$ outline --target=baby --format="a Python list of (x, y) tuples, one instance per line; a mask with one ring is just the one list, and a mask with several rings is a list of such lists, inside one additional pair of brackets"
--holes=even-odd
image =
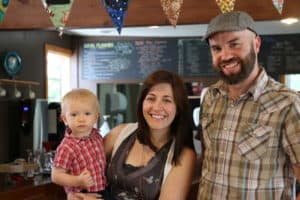
[(54, 183), (64, 186), (66, 193), (75, 192), (84, 192), (100, 193), (104, 198), (106, 195), (105, 189), (107, 184), (105, 175), (106, 159), (103, 144), (103, 139), (97, 130), (98, 129), (93, 128), (99, 117), (99, 105), (97, 97), (90, 91), (86, 89), (74, 89), (66, 94), (63, 98), (61, 104), (62, 113), (61, 114), (61, 118), (66, 126), (66, 132), (64, 138), (56, 150), (51, 176)]

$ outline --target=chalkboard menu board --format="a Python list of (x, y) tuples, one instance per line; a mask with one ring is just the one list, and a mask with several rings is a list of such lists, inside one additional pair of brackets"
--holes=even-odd
[[(175, 72), (185, 78), (217, 76), (212, 67), (211, 56), (208, 45), (199, 38), (140, 38), (117, 41), (83, 41), (82, 43), (80, 56), (81, 80), (143, 80), (148, 74), (157, 69), (164, 69)], [(262, 45), (258, 57), (260, 64), (266, 68), (267, 72), (274, 75), (279, 74), (300, 73), (300, 34), (291, 34), (289, 35), (282, 35), (262, 36)]]
[(177, 40), (171, 39), (142, 39), (140, 40), (116, 41), (102, 41), (84, 42), (82, 48), (82, 56), (81, 79), (86, 80), (114, 80), (123, 79), (121, 80), (130, 79), (143, 79), (151, 72), (157, 69), (164, 69), (175, 72), (178, 72), (178, 61)]
[(259, 60), (262, 66), (266, 68), (267, 72), (274, 74), (281, 74), (300, 73), (300, 34), (291, 34), (289, 35), (279, 35), (265, 36), (261, 36), (262, 40), (262, 44), (261, 49), (259, 56)]
[(209, 76), (213, 76), (217, 75), (214, 72), (212, 65), (211, 59), (211, 55), (209, 50), (209, 46), (204, 42), (200, 39), (191, 38), (187, 39), (178, 39), (179, 62), (179, 74), (180, 74), (185, 77), (194, 77)]
[(188, 38), (184, 39), (172, 38), (165, 39), (165, 38), (148, 39), (142, 38), (143, 39), (138, 39), (122, 41), (101, 41), (83, 42), (81, 50), (82, 67), (81, 68), (81, 80), (125, 80), (144, 79), (148, 74), (157, 69), (163, 69), (175, 72), (186, 78), (206, 76), (215, 76), (211, 63), (211, 56), (207, 44), (199, 38)]

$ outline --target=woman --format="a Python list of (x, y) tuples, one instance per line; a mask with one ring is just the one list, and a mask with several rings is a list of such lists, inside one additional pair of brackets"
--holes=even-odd
[[(164, 70), (158, 70), (149, 75), (144, 82), (138, 99), (137, 108), (137, 123), (122, 124), (116, 127), (105, 137), (104, 144), (106, 153), (110, 161), (107, 171), (107, 177), (113, 199), (118, 200), (128, 199), (137, 200), (152, 200), (156, 199), (165, 200), (181, 200), (186, 199), (190, 188), (194, 172), (196, 157), (193, 145), (192, 124), (191, 116), (185, 87), (183, 82), (178, 75)], [(69, 199), (95, 199), (95, 197), (81, 194), (71, 195)]]

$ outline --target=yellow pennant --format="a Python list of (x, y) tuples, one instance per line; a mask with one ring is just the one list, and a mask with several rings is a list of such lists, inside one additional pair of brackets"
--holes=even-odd
[(183, 0), (161, 0), (161, 3), (163, 10), (165, 13), (170, 23), (175, 27), (177, 24), (177, 23), (179, 16), (181, 7), (183, 3)]
[(235, 0), (216, 0), (216, 2), (220, 9), (222, 13), (230, 12), (234, 10), (235, 2)]

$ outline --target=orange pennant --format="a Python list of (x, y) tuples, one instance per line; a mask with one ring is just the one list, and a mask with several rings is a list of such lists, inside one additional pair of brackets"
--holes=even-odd
[(234, 10), (235, 2), (235, 0), (216, 0), (216, 2), (220, 9), (222, 13), (230, 12)]
[(177, 23), (179, 16), (181, 7), (183, 3), (183, 0), (161, 0), (161, 4), (164, 11), (170, 23), (175, 27), (177, 24)]
[(273, 4), (279, 13), (279, 14), (283, 14), (282, 13), (283, 8), (284, 0), (273, 0)]

